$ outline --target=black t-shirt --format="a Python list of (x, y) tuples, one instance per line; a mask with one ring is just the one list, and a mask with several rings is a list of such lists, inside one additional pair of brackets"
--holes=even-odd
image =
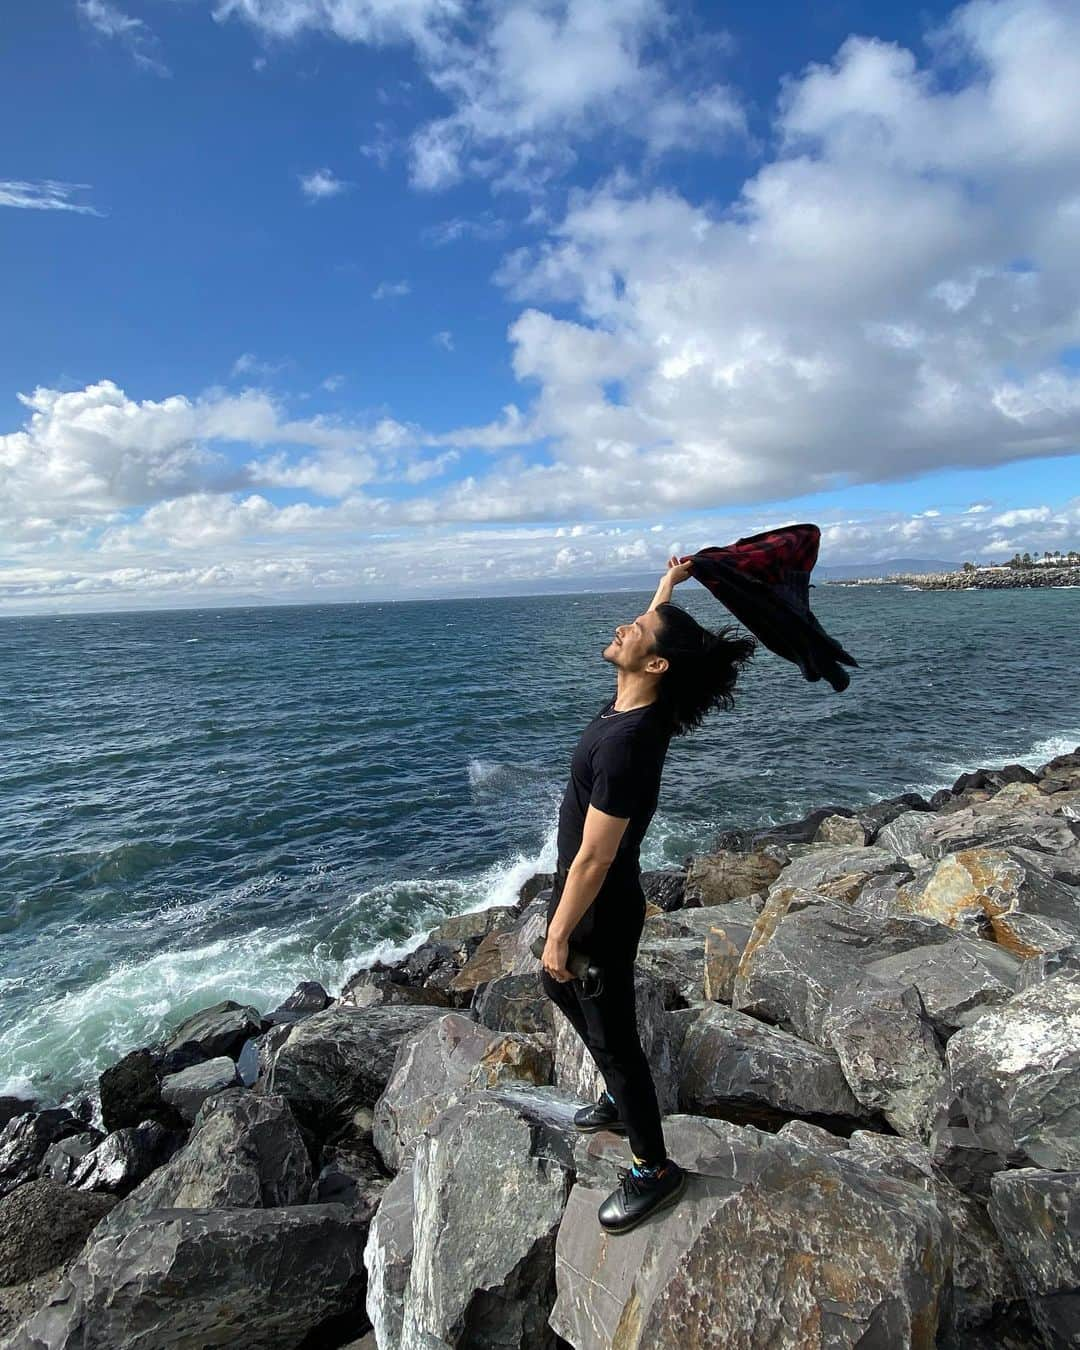
[[(657, 703), (615, 714), (611, 698), (585, 728), (573, 753), (570, 775), (560, 808), (556, 852), (560, 870), (568, 869), (580, 848), (588, 805), (611, 815), (630, 820), (598, 895), (570, 936), (571, 944), (601, 959), (606, 955), (634, 958), (644, 916), (645, 900), (640, 884), (640, 847), (657, 805), (664, 762), (671, 736), (661, 724)], [(548, 910), (549, 922), (557, 905), (562, 889), (557, 882)]]

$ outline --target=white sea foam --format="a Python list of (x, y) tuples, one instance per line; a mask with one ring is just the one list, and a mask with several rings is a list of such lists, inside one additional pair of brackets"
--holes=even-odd
[(1017, 763), (1034, 770), (1059, 755), (1072, 752), (1080, 745), (1080, 726), (1040, 739), (1026, 747), (1003, 750), (993, 750), (978, 756), (966, 755), (961, 759), (943, 760), (932, 766), (933, 777), (908, 788), (929, 795), (943, 787), (949, 786), (962, 774), (978, 767), (999, 768), (1010, 763)]

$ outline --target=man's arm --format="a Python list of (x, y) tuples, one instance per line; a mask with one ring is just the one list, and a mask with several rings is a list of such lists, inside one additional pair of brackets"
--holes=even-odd
[(650, 610), (657, 608), (660, 604), (670, 602), (674, 590), (674, 586), (687, 579), (692, 573), (692, 562), (680, 563), (677, 557), (673, 555), (669, 560), (667, 572), (662, 576), (650, 606)]
[(548, 936), (561, 941), (567, 939), (598, 894), (630, 820), (609, 815), (590, 805), (587, 810), (581, 845), (568, 871), (560, 901), (548, 929)]

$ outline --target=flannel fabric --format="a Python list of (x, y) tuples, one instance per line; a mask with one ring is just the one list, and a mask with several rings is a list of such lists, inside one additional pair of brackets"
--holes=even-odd
[(797, 665), (808, 682), (825, 678), (838, 693), (844, 690), (851, 680), (841, 664), (858, 667), (858, 662), (821, 627), (809, 606), (809, 575), (817, 561), (821, 531), (815, 524), (803, 523), (744, 537), (729, 546), (705, 548), (678, 560), (692, 563), (692, 573), (732, 614), (770, 650)]

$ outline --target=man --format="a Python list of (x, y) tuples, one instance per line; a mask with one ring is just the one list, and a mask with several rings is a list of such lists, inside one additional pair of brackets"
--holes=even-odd
[[(667, 1155), (655, 1087), (637, 1030), (633, 969), (647, 905), (640, 881), (640, 846), (657, 805), (664, 760), (670, 740), (701, 724), (710, 708), (731, 707), (736, 676), (756, 650), (753, 639), (735, 636), (733, 625), (711, 634), (670, 600), (674, 587), (692, 574), (694, 562), (672, 558), (647, 611), (618, 627), (602, 654), (617, 670), (616, 694), (586, 727), (572, 756), (570, 777), (559, 812), (557, 874), (548, 907), (548, 923), (541, 978), (546, 993), (566, 1015), (595, 1060), (608, 1088), (596, 1104), (576, 1113), (576, 1125), (585, 1132), (611, 1128), (628, 1134), (635, 1165), (619, 1169), (620, 1187), (599, 1206), (598, 1219), (607, 1232), (627, 1232), (657, 1210), (673, 1205), (686, 1188), (687, 1174)], [(587, 953), (603, 972), (599, 992), (593, 994), (566, 968), (569, 946)]]

